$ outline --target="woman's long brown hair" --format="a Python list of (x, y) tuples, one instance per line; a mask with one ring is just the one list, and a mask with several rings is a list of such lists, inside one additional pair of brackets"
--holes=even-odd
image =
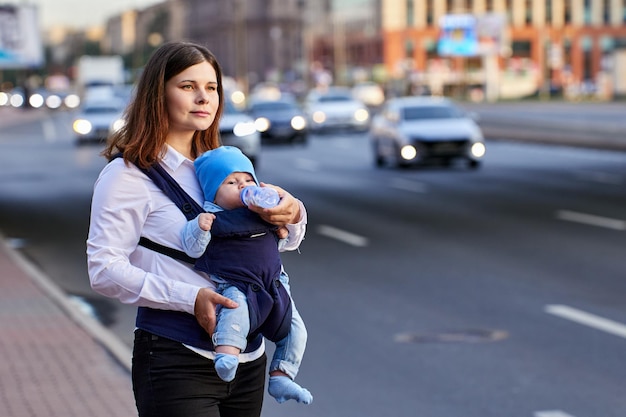
[(222, 70), (215, 56), (206, 48), (198, 44), (187, 42), (171, 42), (163, 45), (151, 56), (142, 73), (136, 87), (134, 98), (125, 111), (125, 126), (111, 136), (102, 155), (110, 160), (114, 155), (121, 153), (125, 161), (134, 163), (143, 168), (147, 168), (161, 159), (165, 146), (169, 126), (165, 98), (165, 85), (167, 81), (189, 67), (205, 61), (212, 65), (217, 75), (219, 100), (218, 110), (213, 123), (207, 130), (194, 132), (191, 152), (193, 159), (208, 150), (215, 149), (220, 145), (219, 122), (223, 112), (223, 100)]

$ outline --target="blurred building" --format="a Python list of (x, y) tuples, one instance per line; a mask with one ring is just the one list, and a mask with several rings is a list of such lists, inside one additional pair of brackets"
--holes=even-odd
[[(187, 39), (205, 44), (217, 55), (226, 75), (237, 78), (246, 89), (264, 81), (288, 84), (303, 80), (309, 86), (319, 82), (351, 85), (362, 81), (373, 80), (400, 94), (405, 93), (439, 92), (443, 94), (467, 94), (479, 100), (491, 81), (495, 98), (519, 97), (539, 92), (546, 94), (560, 92), (574, 96), (592, 93), (609, 99), (613, 94), (626, 95), (626, 6), (623, 0), (265, 0), (166, 0), (141, 10), (129, 10), (108, 20), (100, 45), (100, 53), (123, 55), (129, 68), (139, 69), (157, 46), (170, 40)], [(441, 53), (442, 19), (463, 15), (481, 18), (496, 16), (503, 22), (495, 52), (457, 56)], [(65, 58), (93, 51), (93, 42), (87, 47), (78, 45), (79, 35), (75, 33), (64, 42), (58, 41), (56, 57)]]
[(205, 44), (218, 57), (226, 75), (237, 78), (246, 88), (261, 81), (272, 81), (279, 82), (295, 80), (302, 72), (304, 63), (303, 46), (304, 21), (303, 17), (305, 4), (304, 0), (268, 0), (264, 1), (250, 0), (184, 0), (187, 4), (186, 29), (186, 38)]
[(447, 89), (485, 82), (484, 59), (480, 57), (441, 57), (437, 50), (441, 18), (449, 14), (471, 14), (477, 16), (488, 14), (502, 14), (506, 23), (504, 37), (507, 42), (498, 54), (498, 67), (501, 71), (502, 93), (516, 94), (505, 89), (523, 88), (547, 92), (562, 91), (566, 94), (579, 94), (587, 88), (597, 90), (601, 95), (626, 94), (626, 8), (624, 0), (383, 0), (382, 7), (383, 22), (382, 26), (385, 68), (392, 77), (410, 77), (418, 83), (430, 83), (434, 74), (441, 76)]

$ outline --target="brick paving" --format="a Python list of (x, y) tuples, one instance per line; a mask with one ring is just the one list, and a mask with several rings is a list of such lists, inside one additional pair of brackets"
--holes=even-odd
[(4, 417), (80, 417), (116, 417), (137, 416), (128, 367), (118, 361), (109, 351), (71, 317), (63, 307), (22, 267), (14, 252), (3, 240), (0, 244), (0, 414)]

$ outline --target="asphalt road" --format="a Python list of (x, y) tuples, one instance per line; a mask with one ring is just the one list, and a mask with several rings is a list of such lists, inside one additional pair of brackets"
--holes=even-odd
[[(315, 398), (313, 405), (278, 404), (268, 397), (263, 415), (338, 416), (515, 417), (622, 417), (626, 404), (623, 394), (625, 367), (623, 357), (626, 318), (623, 246), (626, 229), (626, 153), (490, 140), (484, 168), (470, 172), (463, 167), (396, 170), (374, 168), (365, 136), (340, 134), (315, 137), (307, 147), (269, 147), (264, 150), (257, 173), (260, 179), (283, 186), (306, 203), (310, 228), (299, 252), (285, 254), (283, 261), (292, 278), (292, 291), (310, 332), (308, 348), (298, 381), (311, 390)], [(82, 297), (101, 318), (126, 341), (132, 328), (132, 310), (95, 296), (88, 287), (84, 251), (91, 186), (103, 163), (96, 147), (73, 147), (63, 116), (0, 130), (0, 230), (69, 294)]]

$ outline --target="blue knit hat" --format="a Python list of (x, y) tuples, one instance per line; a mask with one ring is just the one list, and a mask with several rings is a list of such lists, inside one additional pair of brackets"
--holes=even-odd
[(199, 156), (194, 162), (196, 173), (203, 191), (205, 200), (207, 201), (214, 202), (217, 190), (227, 176), (234, 172), (245, 172), (251, 174), (255, 182), (259, 184), (257, 180), (252, 162), (243, 154), (239, 148), (232, 146), (222, 146), (212, 150), (208, 151)]

